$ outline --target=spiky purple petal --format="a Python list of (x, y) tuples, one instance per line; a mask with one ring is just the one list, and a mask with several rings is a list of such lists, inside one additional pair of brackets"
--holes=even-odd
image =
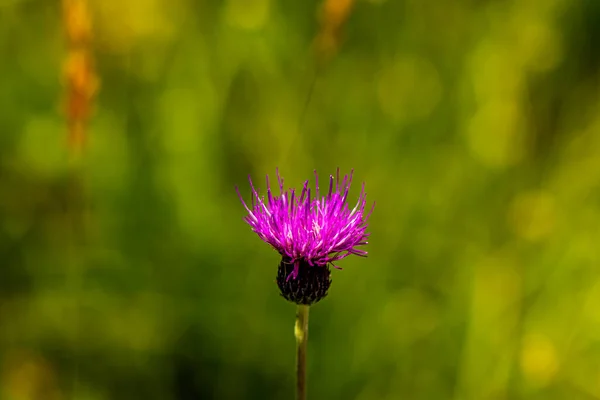
[(236, 191), (248, 213), (245, 220), (263, 241), (269, 244), (294, 266), (290, 276), (295, 279), (298, 274), (298, 267), (301, 262), (311, 266), (323, 266), (351, 255), (367, 256), (367, 252), (355, 247), (366, 245), (368, 236), (366, 232), (367, 221), (372, 211), (365, 217), (366, 196), (364, 182), (356, 205), (351, 209), (346, 205), (353, 172), (345, 176), (341, 182), (338, 168), (334, 184), (334, 177), (330, 175), (329, 190), (326, 196), (320, 196), (317, 174), (315, 170), (315, 197), (311, 199), (311, 191), (308, 180), (304, 183), (300, 196), (297, 196), (294, 189), (284, 190), (282, 178), (277, 170), (277, 177), (281, 195), (273, 196), (267, 175), (267, 202), (264, 196), (260, 196), (249, 177), (250, 186), (252, 191), (252, 203), (250, 207), (245, 203), (236, 186)]

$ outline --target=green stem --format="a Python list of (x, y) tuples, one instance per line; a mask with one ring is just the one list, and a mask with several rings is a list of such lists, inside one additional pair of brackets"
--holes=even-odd
[(309, 306), (305, 305), (298, 305), (296, 315), (295, 332), (294, 330), (297, 346), (296, 384), (296, 400), (306, 400), (306, 364), (307, 350), (308, 328)]

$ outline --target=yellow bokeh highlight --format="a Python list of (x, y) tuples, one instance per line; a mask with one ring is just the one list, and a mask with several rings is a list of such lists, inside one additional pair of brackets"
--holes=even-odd
[(551, 234), (554, 230), (556, 223), (556, 208), (553, 196), (549, 193), (541, 191), (533, 191), (518, 195), (513, 201), (508, 215), (509, 223), (516, 234), (522, 238), (531, 241), (539, 240)]
[(15, 349), (3, 355), (2, 371), (0, 377), (0, 394), (3, 399), (14, 400), (34, 400), (42, 398), (46, 400), (60, 400), (65, 399), (58, 386), (58, 381), (52, 366), (40, 355), (28, 350), (22, 349)]
[(562, 42), (556, 30), (550, 28), (547, 24), (526, 17), (522, 18), (517, 18), (516, 24), (519, 40), (515, 42), (516, 47), (517, 57), (522, 60), (523, 64), (533, 71), (545, 71), (550, 70), (557, 66), (563, 57)]
[(470, 120), (467, 130), (467, 141), (473, 157), (488, 167), (504, 167), (513, 165), (521, 161), (525, 153), (525, 147), (526, 141), (524, 125), (524, 119), (520, 105), (513, 102), (504, 101), (500, 102), (489, 102), (482, 106)]
[(546, 386), (550, 383), (557, 373), (559, 369), (559, 360), (557, 355), (555, 346), (549, 338), (540, 334), (530, 334), (525, 338), (520, 357), (520, 362), (522, 371), (525, 377), (533, 386), (542, 387)]
[(472, 82), (474, 92), (478, 102), (483, 103), (490, 101), (512, 101), (519, 98), (523, 90), (525, 76), (511, 49), (499, 41), (492, 39), (484, 39), (476, 48), (469, 62), (468, 77)]
[[(510, 308), (515, 310), (522, 293), (522, 278), (515, 268), (515, 261), (511, 254), (498, 254), (486, 257), (478, 266), (475, 275), (472, 306), (473, 316), (479, 327), (486, 330), (486, 334), (493, 342), (506, 332), (501, 329), (487, 332), (490, 323), (501, 324), (504, 329), (510, 330), (511, 326), (506, 319), (510, 315), (505, 313)], [(497, 319), (502, 315), (504, 319), (501, 321)]]
[(177, 12), (181, 6), (181, 0), (129, 0), (125, 1), (117, 0), (90, 0), (96, 28), (96, 41), (115, 52), (127, 52), (134, 46), (142, 41), (168, 41), (177, 33), (179, 22), (177, 16)]
[(268, 20), (270, 15), (270, 0), (228, 0), (225, 7), (225, 13), (226, 21), (231, 25), (235, 27), (247, 30), (257, 30), (262, 28)]
[(422, 119), (429, 116), (441, 99), (443, 89), (439, 74), (434, 65), (424, 58), (416, 56), (402, 56), (384, 67), (377, 82), (377, 97), (382, 111), (395, 121), (409, 121)]

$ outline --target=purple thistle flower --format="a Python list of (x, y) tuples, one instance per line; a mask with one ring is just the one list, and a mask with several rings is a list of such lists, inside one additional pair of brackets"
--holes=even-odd
[(318, 177), (315, 170), (315, 196), (311, 199), (311, 191), (306, 180), (299, 198), (293, 188), (284, 192), (283, 180), (277, 171), (280, 195), (273, 196), (267, 175), (267, 200), (257, 192), (249, 176), (249, 180), (252, 191), (252, 202), (250, 208), (244, 201), (236, 186), (236, 191), (248, 213), (245, 220), (264, 242), (269, 244), (282, 255), (277, 282), (285, 298), (299, 304), (312, 304), (325, 296), (331, 282), (329, 275), (329, 264), (353, 254), (366, 257), (367, 252), (356, 247), (368, 244), (367, 221), (372, 211), (365, 217), (366, 194), (364, 190), (364, 182), (356, 205), (351, 210), (346, 203), (351, 182), (353, 171), (340, 182), (338, 168), (334, 187), (334, 177), (330, 175), (329, 190), (326, 196), (319, 195)]

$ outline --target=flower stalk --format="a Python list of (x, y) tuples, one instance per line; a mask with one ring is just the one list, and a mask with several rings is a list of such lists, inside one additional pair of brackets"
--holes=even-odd
[(369, 213), (365, 215), (366, 197), (364, 182), (355, 206), (351, 208), (347, 203), (352, 177), (352, 172), (340, 179), (339, 167), (335, 177), (330, 174), (328, 191), (324, 195), (320, 194), (318, 177), (315, 170), (315, 185), (312, 191), (307, 180), (298, 194), (295, 189), (284, 189), (283, 180), (277, 170), (277, 180), (280, 191), (279, 195), (273, 193), (267, 175), (266, 184), (266, 194), (260, 195), (249, 176), (249, 181), (252, 194), (250, 205), (244, 201), (237, 186), (236, 190), (241, 202), (248, 213), (244, 219), (257, 235), (281, 255), (276, 280), (281, 296), (297, 305), (296, 321), (294, 330), (297, 348), (296, 377), (296, 400), (303, 400), (307, 398), (306, 385), (308, 325), (309, 307), (326, 297), (332, 281), (330, 267), (340, 268), (333, 263), (351, 255), (366, 257), (368, 252), (358, 248), (368, 244), (367, 222), (375, 204)]
[(309, 310), (309, 305), (298, 305), (297, 307), (295, 328), (294, 332), (295, 334), (297, 347), (296, 370), (296, 400), (306, 400), (307, 396), (306, 387), (306, 370), (308, 330)]

